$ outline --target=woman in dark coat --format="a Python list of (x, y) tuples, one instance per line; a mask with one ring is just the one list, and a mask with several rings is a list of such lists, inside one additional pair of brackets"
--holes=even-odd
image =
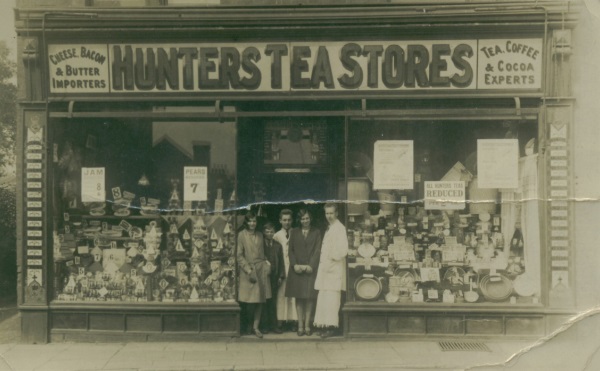
[(292, 229), (290, 234), (289, 245), (289, 257), (290, 263), (285, 293), (287, 297), (291, 297), (295, 298), (298, 321), (298, 336), (311, 335), (312, 331), (310, 327), (310, 322), (317, 293), (314, 288), (315, 280), (319, 262), (321, 243), (322, 240), (320, 231), (315, 228), (311, 227), (311, 216), (306, 209), (301, 209), (298, 214), (300, 221), (301, 227)]
[(271, 289), (269, 276), (270, 272), (270, 265), (265, 256), (264, 251), (264, 241), (262, 233), (256, 230), (257, 222), (255, 213), (249, 212), (245, 215), (245, 229), (238, 234), (237, 257), (240, 271), (239, 276), (239, 287), (238, 300), (246, 304), (249, 318), (248, 323), (253, 322), (253, 327), (251, 332), (261, 339), (263, 336), (259, 329), (259, 325), (263, 306), (267, 299), (271, 299)]

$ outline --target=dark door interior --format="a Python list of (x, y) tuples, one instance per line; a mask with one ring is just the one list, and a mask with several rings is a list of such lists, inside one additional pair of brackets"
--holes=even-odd
[(242, 206), (263, 202), (292, 203), (308, 200), (321, 201), (338, 198), (338, 182), (344, 178), (344, 138), (344, 118), (302, 117), (300, 118), (265, 118), (241, 120), (238, 126), (238, 170), (238, 199)]

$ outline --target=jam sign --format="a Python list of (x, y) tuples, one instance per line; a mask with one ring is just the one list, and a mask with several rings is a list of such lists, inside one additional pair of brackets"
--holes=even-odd
[(82, 168), (82, 183), (81, 192), (82, 202), (106, 202), (105, 185), (105, 167), (98, 167), (96, 168)]

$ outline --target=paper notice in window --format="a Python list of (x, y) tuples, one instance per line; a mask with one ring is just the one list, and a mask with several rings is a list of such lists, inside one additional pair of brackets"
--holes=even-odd
[(513, 189), (518, 188), (518, 164), (519, 158), (518, 139), (479, 139), (477, 142), (477, 161), (478, 183), (478, 188), (498, 188)]
[(104, 167), (97, 167), (95, 168), (82, 168), (82, 181), (81, 192), (82, 202), (106, 202), (105, 183), (105, 176), (106, 172)]
[(409, 140), (387, 140), (385, 141), (376, 141), (374, 147), (374, 189), (379, 190), (402, 189), (413, 189), (414, 185), (414, 164), (413, 141)]
[(465, 182), (461, 181), (426, 181), (424, 185), (425, 188), (424, 197), (425, 210), (461, 210), (465, 208)]
[(207, 167), (184, 167), (184, 201), (207, 201)]

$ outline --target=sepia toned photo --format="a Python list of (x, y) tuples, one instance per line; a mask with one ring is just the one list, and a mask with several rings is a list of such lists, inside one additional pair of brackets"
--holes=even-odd
[(10, 0), (3, 4), (0, 50), (0, 371), (9, 370), (457, 370), (600, 370), (599, 263), (599, 127), (600, 3), (596, 0), (304, 0)]

